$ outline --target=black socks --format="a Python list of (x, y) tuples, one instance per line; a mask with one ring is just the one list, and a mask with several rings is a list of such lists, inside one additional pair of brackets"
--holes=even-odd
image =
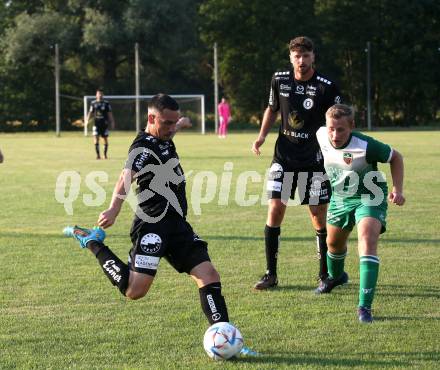
[(97, 144), (95, 144), (95, 149), (97, 157), (98, 158), (100, 158), (100, 148), (99, 143)]
[(113, 285), (117, 286), (120, 291), (124, 296), (128, 286), (129, 276), (129, 270), (128, 266), (119, 259), (108, 247), (101, 243), (95, 241), (91, 241), (87, 244), (87, 248), (91, 250), (98, 260), (100, 265), (104, 272), (104, 273)]
[(317, 257), (319, 261), (319, 277), (322, 281), (324, 279), (328, 276), (327, 261), (327, 250), (328, 250), (326, 241), (327, 233), (326, 229), (324, 228), (325, 229), (316, 230), (317, 253)]
[(221, 293), (221, 282), (215, 282), (207, 285), (199, 289), (200, 298), (202, 309), (209, 322), (211, 325), (217, 322), (229, 322), (229, 319), (225, 300)]
[(268, 273), (272, 275), (277, 275), (277, 262), (279, 245), (280, 227), (270, 227), (266, 225), (264, 230), (265, 236), (265, 246), (267, 266)]

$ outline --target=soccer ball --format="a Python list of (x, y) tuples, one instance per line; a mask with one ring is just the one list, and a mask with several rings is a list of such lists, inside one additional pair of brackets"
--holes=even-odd
[(243, 338), (239, 330), (231, 324), (226, 322), (220, 322), (214, 324), (207, 329), (205, 333), (203, 342), (204, 348), (209, 357), (215, 360), (225, 360), (229, 359), (240, 352), (243, 347)]

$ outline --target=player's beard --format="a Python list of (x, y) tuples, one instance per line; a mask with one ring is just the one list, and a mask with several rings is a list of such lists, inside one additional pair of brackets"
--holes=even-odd
[(308, 74), (312, 69), (312, 65), (305, 65), (301, 66), (298, 66), (298, 71), (301, 76), (304, 76)]

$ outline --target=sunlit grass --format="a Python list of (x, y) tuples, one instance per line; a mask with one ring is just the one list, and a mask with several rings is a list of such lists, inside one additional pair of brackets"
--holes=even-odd
[[(405, 189), (407, 203), (403, 208), (389, 206), (387, 233), (382, 236), (379, 249), (381, 260), (379, 284), (374, 306), (376, 320), (372, 326), (359, 325), (355, 314), (359, 276), (355, 234), (351, 237), (346, 265), (352, 283), (327, 296), (317, 297), (312, 292), (317, 271), (313, 233), (305, 207), (293, 206), (288, 209), (283, 227), (279, 264), (280, 287), (272, 292), (255, 292), (250, 288), (265, 270), (263, 231), (266, 215), (263, 178), (271, 160), (276, 135), (272, 134), (263, 147), (263, 155), (257, 159), (250, 150), (255, 134), (233, 134), (223, 141), (212, 135), (181, 134), (175, 139), (183, 167), (188, 175), (189, 221), (203, 238), (208, 241), (211, 258), (222, 276), (223, 291), (228, 303), (231, 320), (241, 329), (247, 345), (262, 353), (261, 358), (243, 358), (224, 364), (222, 368), (270, 369), (287, 368), (309, 369), (324, 368), (438, 368), (439, 354), (440, 240), (438, 233), (440, 180), (438, 176), (440, 132), (373, 132), (375, 137), (394, 146), (404, 155), (406, 168)], [(96, 161), (91, 139), (72, 133), (56, 138), (51, 134), (0, 135), (0, 145), (6, 161), (0, 165), (0, 241), (1, 255), (0, 318), (0, 368), (7, 368), (160, 369), (206, 369), (219, 367), (203, 352), (202, 339), (208, 324), (200, 309), (197, 287), (187, 276), (178, 274), (163, 260), (152, 289), (144, 299), (134, 302), (125, 300), (103, 275), (92, 255), (61, 235), (62, 228), (68, 224), (94, 225), (100, 211), (106, 208), (133, 137), (132, 133), (115, 133), (110, 139), (109, 160)], [(106, 243), (124, 260), (130, 247), (129, 232), (132, 210), (126, 204), (117, 222), (108, 232)], [(81, 180), (77, 196), (72, 202), (73, 215), (69, 215), (55, 197), (56, 180), (63, 171), (77, 171)], [(213, 199), (206, 203), (191, 196), (193, 180), (202, 171), (212, 171), (217, 177)], [(86, 206), (83, 196), (96, 194), (86, 185), (85, 178), (93, 171), (104, 171), (109, 179), (98, 184), (105, 190), (106, 198), (100, 205)], [(245, 171), (255, 171), (262, 181), (247, 182), (245, 197), (258, 196), (258, 201), (249, 206), (240, 206), (236, 200), (238, 176)], [(227, 206), (219, 201), (220, 184), (224, 172), (233, 172)], [(223, 169), (226, 162), (233, 162), (233, 171)], [(390, 177), (386, 164), (381, 169)], [(206, 196), (206, 182), (200, 196)], [(65, 197), (72, 189), (67, 187)]]

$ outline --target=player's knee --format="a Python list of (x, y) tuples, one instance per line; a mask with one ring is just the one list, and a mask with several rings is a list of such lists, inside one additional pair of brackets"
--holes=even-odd
[(137, 300), (144, 297), (147, 293), (148, 291), (148, 287), (147, 289), (133, 288), (128, 288), (125, 294), (126, 297), (131, 300)]
[(202, 285), (207, 285), (213, 283), (220, 282), (220, 276), (216, 269), (211, 264), (210, 268), (206, 269), (200, 277), (200, 278)]
[(220, 280), (220, 276), (216, 269), (212, 266), (212, 268), (207, 270), (202, 278), (203, 281), (207, 284), (209, 284), (215, 282), (219, 282)]
[(368, 254), (375, 255), (377, 252), (377, 238), (372, 236), (366, 235), (362, 235), (358, 237), (358, 249), (364, 254)]
[(326, 228), (326, 220), (327, 210), (326, 206), (310, 206), (309, 208), (309, 212), (311, 220), (313, 225), (317, 230), (321, 230)]
[(368, 228), (366, 229), (358, 229), (358, 240), (359, 244), (370, 245), (376, 245), (379, 237), (379, 232), (375, 232), (377, 231)]
[(270, 205), (268, 212), (268, 224), (270, 224), (270, 226), (279, 226), (281, 223), (283, 219), (284, 213), (284, 207), (277, 203), (275, 203)]
[(269, 215), (273, 218), (278, 219), (282, 218), (283, 214), (282, 210), (278, 208), (271, 208), (269, 212)]
[(326, 243), (328, 248), (330, 249), (328, 250), (332, 250), (336, 249), (336, 245), (337, 246), (335, 242), (334, 241), (334, 240), (327, 238), (327, 239)]
[(313, 217), (317, 219), (325, 219), (327, 213), (327, 209), (326, 205), (323, 205), (319, 206), (309, 206), (310, 213), (311, 217)]
[(220, 275), (210, 261), (206, 261), (194, 267), (189, 273), (194, 280), (197, 284), (199, 288), (208, 285), (208, 284), (220, 282)]
[(333, 238), (331, 238), (327, 237), (327, 242), (326, 242), (328, 249), (331, 253), (336, 253), (345, 251), (346, 247), (346, 245)]
[(137, 300), (144, 297), (147, 293), (148, 292), (126, 292), (126, 297), (131, 300)]

